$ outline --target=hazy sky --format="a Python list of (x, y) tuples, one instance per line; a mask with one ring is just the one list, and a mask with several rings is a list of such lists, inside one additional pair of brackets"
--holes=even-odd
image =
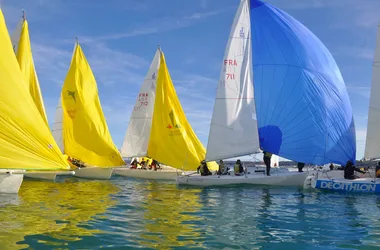
[[(206, 147), (215, 93), (225, 48), (234, 16), (240, 1), (235, 0), (85, 0), (0, 0), (10, 33), (12, 33), (21, 15), (21, 8), (25, 9), (29, 25), (34, 59), (50, 123), (52, 123), (61, 88), (70, 63), (75, 38), (77, 35), (97, 80), (101, 103), (115, 144), (120, 148), (127, 127), (131, 111), (143, 80), (158, 44), (162, 47), (178, 95), (188, 118), (200, 139)], [(338, 64), (346, 82), (354, 112), (357, 134), (357, 159), (363, 156), (365, 140), (373, 55), (376, 41), (377, 25), (380, 19), (380, 0), (266, 0), (270, 3), (284, 10), (307, 26), (328, 47)]]

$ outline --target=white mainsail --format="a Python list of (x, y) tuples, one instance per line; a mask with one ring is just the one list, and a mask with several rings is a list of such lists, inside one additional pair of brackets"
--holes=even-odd
[(254, 100), (253, 78), (252, 65), (252, 54), (249, 4), (247, 0), (242, 0), (234, 20), (224, 57), (223, 64), (217, 89), (207, 148), (206, 159), (208, 161), (235, 157), (254, 153), (259, 151), (259, 142), (257, 121)]
[(58, 146), (64, 154), (63, 135), (62, 136), (63, 131), (63, 120), (62, 111), (63, 113), (61, 99), (59, 99), (59, 102), (56, 108), (56, 110), (54, 122), (52, 125), (52, 133), (55, 140)]
[(132, 112), (128, 127), (121, 150), (122, 157), (135, 157), (146, 156), (150, 137), (154, 107), (156, 88), (157, 73), (160, 63), (160, 48), (158, 48), (142, 85)]
[(375, 51), (374, 60), (372, 68), (372, 82), (370, 98), (368, 117), (367, 132), (365, 150), (365, 158), (367, 159), (380, 158), (380, 133), (379, 129), (380, 125), (380, 101), (379, 97), (380, 91), (380, 24), (378, 27), (376, 48)]

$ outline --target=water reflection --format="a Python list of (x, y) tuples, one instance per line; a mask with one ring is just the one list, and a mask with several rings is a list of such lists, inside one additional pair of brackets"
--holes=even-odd
[(174, 247), (187, 246), (195, 245), (200, 235), (196, 228), (196, 224), (201, 218), (196, 215), (201, 206), (199, 202), (199, 190), (190, 190), (183, 192), (172, 185), (176, 184), (168, 184), (161, 182), (148, 182), (145, 187), (146, 188), (145, 197), (145, 202), (141, 205), (144, 211), (143, 219), (144, 229), (140, 236), (139, 244), (143, 246), (154, 248), (166, 249)]
[(246, 186), (203, 188), (179, 188), (174, 182), (161, 182), (120, 178), (115, 178), (110, 181), (73, 181), (69, 179), (64, 183), (25, 181), (18, 196), (0, 196), (0, 249), (15, 249), (19, 248), (48, 249), (54, 247), (60, 249), (92, 249), (102, 247), (121, 249), (139, 248), (146, 249), (186, 249), (190, 248), (229, 249), (346, 249), (354, 248), (375, 249), (380, 245), (380, 196), (308, 191), (295, 188), (275, 188)]
[(87, 223), (95, 216), (104, 213), (108, 207), (115, 205), (116, 201), (110, 198), (110, 194), (118, 192), (118, 189), (114, 185), (106, 181), (74, 181), (69, 179), (62, 183), (57, 183), (38, 181), (29, 181), (25, 180), (17, 198), (17, 202), (11, 202), (6, 205), (0, 207), (0, 219), (1, 223), (0, 232), (1, 249), (13, 249), (33, 246), (37, 249), (40, 244), (45, 245), (60, 245), (59, 242), (77, 241), (83, 237), (101, 233), (100, 229), (90, 229), (85, 227), (85, 223)]

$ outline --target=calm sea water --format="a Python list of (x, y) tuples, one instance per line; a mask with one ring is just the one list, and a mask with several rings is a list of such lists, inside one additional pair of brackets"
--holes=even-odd
[(0, 249), (94, 249), (98, 248), (119, 249), (131, 249), (135, 248), (150, 249), (292, 249), (380, 249), (380, 196), (376, 195), (345, 194), (303, 190), (299, 188), (275, 188), (248, 186), (239, 186), (219, 188), (189, 188), (177, 187), (174, 182), (152, 181), (113, 177), (112, 181), (95, 181), (72, 178), (65, 178), (56, 183), (25, 180), (18, 195), (0, 195)]

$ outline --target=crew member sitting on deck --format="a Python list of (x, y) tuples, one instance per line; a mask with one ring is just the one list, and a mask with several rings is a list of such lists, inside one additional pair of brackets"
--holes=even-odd
[(137, 159), (135, 157), (131, 164), (131, 167), (129, 168), (133, 169), (137, 169), (138, 163)]
[(226, 174), (225, 171), (226, 170), (225, 165), (222, 159), (221, 161), (220, 159), (219, 164), (219, 168), (217, 174), (220, 175), (224, 175)]
[(376, 178), (380, 178), (380, 162), (378, 162), (377, 166), (376, 164), (375, 174)]
[(150, 164), (149, 169), (152, 169), (152, 167), (154, 171), (157, 171), (157, 166), (159, 166), (158, 162), (157, 161), (153, 159), (151, 165)]
[(359, 178), (359, 177), (355, 175), (355, 171), (359, 172), (364, 174), (365, 172), (355, 167), (351, 161), (347, 161), (344, 172), (344, 178), (347, 179), (351, 179), (351, 180)]
[(244, 169), (242, 164), (240, 160), (241, 159), (238, 159), (235, 164), (234, 167), (234, 171), (235, 175), (239, 176), (243, 174), (244, 173)]
[(334, 166), (332, 162), (329, 167), (331, 169), (329, 170), (334, 170)]
[(197, 169), (198, 174), (200, 171), (201, 176), (205, 176), (212, 175), (212, 174), (208, 168), (207, 164), (205, 160), (204, 160), (200, 162), (202, 163), (201, 164)]
[(140, 163), (141, 169), (146, 169), (146, 164), (147, 162), (145, 158), (142, 158), (141, 162)]
[(305, 164), (306, 163), (298, 162), (297, 166), (298, 168), (298, 172), (303, 172), (303, 170), (302, 170)]
[(266, 170), (267, 176), (270, 176), (271, 163), (271, 159), (272, 153), (264, 151), (263, 152), (264, 156), (263, 157), (264, 162), (266, 166)]

